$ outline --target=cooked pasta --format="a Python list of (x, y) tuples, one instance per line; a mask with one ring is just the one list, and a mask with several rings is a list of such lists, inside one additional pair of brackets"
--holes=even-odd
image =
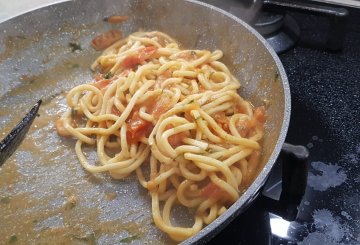
[[(75, 146), (76, 153), (82, 166), (91, 173), (108, 172), (113, 178), (121, 179), (135, 172), (141, 185), (149, 191), (152, 201), (152, 213), (155, 225), (176, 241), (182, 241), (194, 235), (224, 212), (231, 204), (235, 202), (255, 177), (260, 155), (260, 141), (263, 136), (263, 127), (265, 120), (265, 111), (263, 107), (254, 108), (250, 103), (239, 96), (240, 83), (220, 60), (223, 55), (222, 51), (194, 50), (181, 50), (179, 44), (166, 34), (159, 32), (138, 32), (110, 46), (98, 57), (91, 67), (97, 74), (93, 82), (77, 86), (68, 92), (66, 99), (70, 108), (56, 123), (58, 133), (63, 136), (72, 136), (77, 139)], [(171, 211), (175, 205), (182, 205), (194, 211), (194, 223), (192, 227), (176, 227), (171, 222)], [(84, 145), (96, 146), (98, 164), (89, 162), (83, 150)]]

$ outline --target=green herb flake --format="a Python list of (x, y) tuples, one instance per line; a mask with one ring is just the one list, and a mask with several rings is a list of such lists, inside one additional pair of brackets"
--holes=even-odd
[(85, 235), (81, 236), (77, 235), (71, 235), (76, 239), (81, 240), (87, 242), (88, 242), (88, 244), (92, 245), (96, 245), (96, 239), (95, 234), (93, 231), (92, 233)]
[(275, 72), (275, 78), (274, 76), (275, 80), (276, 82), (278, 80), (280, 75), (279, 75), (278, 71)]
[(71, 49), (72, 52), (81, 51), (82, 49), (80, 44), (73, 42), (71, 42), (68, 44)]
[(130, 243), (135, 240), (138, 240), (139, 238), (139, 236), (137, 235), (132, 236), (126, 237), (120, 240), (120, 243)]
[(3, 197), (0, 199), (0, 203), (4, 204), (8, 204), (10, 201), (10, 197), (6, 196), (8, 197)]
[(71, 117), (74, 118), (77, 116), (78, 111), (77, 110), (72, 108), (71, 111)]
[(16, 242), (18, 240), (16, 234), (14, 234), (10, 236), (9, 242), (12, 243)]
[(71, 69), (75, 69), (80, 67), (80, 65), (76, 63), (66, 62), (65, 61), (64, 65), (66, 68)]
[(109, 79), (114, 75), (110, 72), (109, 72), (105, 74), (104, 77), (105, 79)]

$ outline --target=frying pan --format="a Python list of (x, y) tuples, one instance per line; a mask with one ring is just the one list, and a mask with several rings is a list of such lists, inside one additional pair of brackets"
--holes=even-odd
[[(83, 170), (77, 160), (74, 151), (74, 141), (58, 138), (54, 128), (54, 122), (65, 109), (64, 92), (78, 84), (90, 81), (91, 77), (89, 66), (100, 53), (91, 49), (90, 42), (96, 35), (113, 28), (121, 29), (126, 35), (139, 30), (158, 30), (166, 33), (178, 40), (184, 47), (202, 49), (221, 49), (224, 53), (223, 61), (243, 84), (239, 93), (258, 107), (267, 101), (267, 119), (259, 174), (244, 194), (226, 212), (196, 235), (186, 240), (183, 244), (207, 242), (254, 201), (265, 182), (283, 145), (290, 117), (290, 95), (288, 81), (281, 62), (273, 50), (260, 35), (243, 21), (213, 6), (190, 0), (122, 0), (77, 0), (57, 4), (36, 10), (17, 17), (0, 24), (0, 131), (5, 135), (20, 119), (25, 111), (39, 99), (43, 99), (44, 103), (31, 129), (19, 149), (4, 165), (0, 172), (0, 214), (3, 218), (0, 227), (0, 237), (26, 243), (88, 243), (96, 239), (99, 244), (113, 244), (121, 242), (146, 243), (170, 243), (167, 237), (157, 229), (151, 221), (150, 197), (133, 176), (121, 181), (113, 180), (106, 174), (92, 175)], [(104, 17), (115, 14), (129, 16), (129, 20), (121, 24), (111, 25), (102, 21)], [(183, 225), (192, 221), (180, 208), (174, 211), (174, 223)], [(89, 150), (88, 157), (95, 160), (94, 153)]]

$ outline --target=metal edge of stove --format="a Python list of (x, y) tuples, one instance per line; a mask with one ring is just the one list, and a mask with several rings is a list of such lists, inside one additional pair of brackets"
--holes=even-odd
[(328, 4), (337, 5), (345, 6), (349, 7), (360, 8), (360, 1), (358, 0), (311, 0), (312, 2), (316, 2)]

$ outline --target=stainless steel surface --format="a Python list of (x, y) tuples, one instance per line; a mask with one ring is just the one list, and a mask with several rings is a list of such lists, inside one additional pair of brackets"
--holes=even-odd
[[(250, 187), (228, 211), (196, 235), (183, 243), (201, 242), (211, 238), (238, 214), (244, 211), (253, 200), (264, 183), (279, 153), (285, 137), (289, 122), (290, 110), (290, 94), (286, 74), (276, 54), (261, 36), (241, 20), (221, 10), (206, 4), (193, 1), (160, 0), (138, 1), (117, 1), (113, 0), (99, 1), (87, 0), (62, 3), (37, 10), (10, 20), (1, 24), (0, 43), (0, 118), (1, 122), (0, 130), (4, 130), (9, 122), (16, 120), (18, 116), (12, 113), (13, 105), (19, 110), (24, 109), (31, 101), (42, 98), (51, 103), (53, 96), (69, 89), (77, 84), (87, 82), (91, 75), (88, 68), (93, 59), (99, 54), (90, 48), (90, 41), (95, 35), (112, 27), (102, 21), (103, 17), (113, 14), (130, 15), (129, 21), (122, 25), (117, 26), (127, 35), (140, 29), (149, 30), (158, 30), (168, 33), (188, 48), (219, 49), (225, 51), (223, 60), (242, 83), (241, 94), (255, 105), (261, 105), (264, 99), (269, 100), (268, 116), (262, 161), (263, 169)], [(54, 160), (51, 167), (47, 167), (39, 156), (33, 156), (23, 148), (12, 160), (10, 164), (17, 164), (22, 161), (19, 171), (24, 171), (28, 174), (19, 180), (14, 191), (42, 196), (52, 195), (55, 203), (59, 197), (55, 194), (62, 191), (67, 187), (78, 186), (79, 199), (89, 200), (86, 205), (107, 208), (98, 210), (104, 220), (129, 218), (129, 211), (136, 212), (146, 217), (150, 217), (150, 199), (134, 178), (121, 181), (113, 181), (107, 176), (99, 176), (101, 184), (95, 185), (86, 177), (86, 173), (74, 157), (73, 142), (62, 142), (54, 132), (53, 121), (43, 127), (48, 139), (37, 143), (43, 149), (42, 154), (52, 154)], [(144, 233), (143, 240), (166, 242), (166, 238), (149, 223), (145, 223), (148, 231)], [(100, 198), (104, 191), (104, 187), (124, 191), (111, 203)], [(82, 51), (73, 53), (69, 50), (68, 42), (81, 42)], [(66, 152), (66, 157), (62, 157), (63, 152), (57, 152), (57, 144), (65, 144), (70, 148)], [(36, 134), (41, 133), (37, 129), (24, 141), (23, 145), (32, 140), (36, 140)], [(22, 82), (24, 74), (35, 79), (32, 85)], [(112, 243), (111, 237), (98, 238), (108, 243)], [(32, 169), (26, 169), (26, 161), (32, 161)], [(75, 61), (79, 66), (75, 69), (71, 68)], [(123, 236), (123, 231), (118, 231), (117, 237)], [(35, 187), (40, 189), (32, 192)], [(5, 174), (0, 169), (0, 175)], [(0, 188), (0, 194), (5, 190)]]
[(344, 6), (360, 8), (360, 1), (358, 0), (311, 0), (313, 1), (322, 3), (326, 3), (331, 4)]

